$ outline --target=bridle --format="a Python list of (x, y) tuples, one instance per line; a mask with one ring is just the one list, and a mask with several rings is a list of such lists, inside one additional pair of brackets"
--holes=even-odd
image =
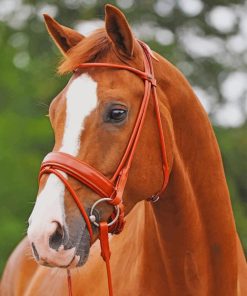
[[(145, 43), (138, 41), (143, 51), (144, 72), (126, 65), (106, 63), (84, 63), (79, 65), (76, 69), (99, 68), (106, 68), (126, 70), (135, 74), (144, 80), (144, 94), (136, 120), (128, 144), (121, 160), (112, 178), (108, 179), (100, 172), (86, 163), (68, 154), (61, 152), (50, 152), (44, 159), (41, 165), (39, 179), (45, 174), (54, 174), (62, 181), (77, 205), (84, 219), (88, 229), (92, 244), (93, 236), (92, 224), (99, 228), (99, 236), (101, 248), (101, 254), (106, 264), (108, 279), (109, 296), (113, 296), (110, 266), (110, 253), (108, 237), (108, 233), (118, 234), (123, 230), (124, 224), (124, 215), (123, 194), (127, 180), (129, 171), (137, 145), (143, 125), (151, 95), (152, 96), (154, 104), (159, 134), (162, 159), (162, 165), (164, 177), (161, 189), (151, 197), (146, 200), (156, 202), (164, 191), (168, 182), (169, 176), (169, 168), (167, 159), (165, 143), (156, 89), (156, 81), (154, 77), (154, 73), (152, 61), (153, 56), (151, 51)], [(89, 217), (76, 193), (63, 173), (65, 173), (84, 184), (98, 194), (101, 198), (94, 203), (91, 208)], [(108, 221), (101, 222), (96, 220), (94, 213), (96, 206), (102, 202), (107, 202), (113, 206), (114, 210), (112, 215)], [(72, 295), (71, 276), (68, 268), (67, 273), (68, 277), (69, 295)]]

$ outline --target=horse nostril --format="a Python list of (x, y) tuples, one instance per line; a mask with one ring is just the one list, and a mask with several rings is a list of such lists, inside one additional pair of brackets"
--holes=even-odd
[(50, 236), (49, 241), (49, 246), (57, 251), (60, 246), (61, 246), (63, 242), (64, 234), (63, 228), (60, 223), (56, 222), (52, 222), (57, 224), (57, 227), (54, 233)]

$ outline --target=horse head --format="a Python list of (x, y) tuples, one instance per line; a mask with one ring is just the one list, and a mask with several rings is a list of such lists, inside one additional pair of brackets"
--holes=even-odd
[[(49, 16), (45, 15), (45, 21), (49, 33), (64, 56), (64, 60), (59, 69), (60, 73), (73, 72), (72, 76), (65, 88), (57, 95), (50, 105), (49, 116), (55, 137), (53, 152), (63, 153), (80, 161), (95, 169), (115, 186), (120, 173), (118, 170), (135, 127), (146, 89), (145, 82), (140, 76), (123, 68), (99, 67), (78, 67), (86, 63), (105, 63), (126, 66), (144, 73), (143, 50), (141, 43), (136, 40), (124, 15), (117, 9), (110, 5), (106, 5), (105, 28), (97, 30), (86, 38), (77, 32), (61, 25)], [(98, 192), (67, 173), (58, 169), (58, 175), (51, 173), (41, 175), (38, 196), (29, 221), (28, 235), (35, 259), (40, 264), (59, 267), (73, 267), (83, 265), (87, 260), (91, 244), (99, 237), (98, 228), (94, 225), (87, 227), (85, 215), (89, 216), (93, 205), (101, 198)], [(139, 201), (148, 198), (160, 190), (164, 183), (163, 168), (160, 142), (158, 138), (159, 132), (156, 120), (154, 101), (148, 104), (145, 118), (128, 175), (127, 182), (121, 200), (127, 215)], [(96, 206), (93, 215), (97, 221), (107, 221), (111, 218), (115, 208), (112, 204), (102, 202)], [(85, 214), (83, 218), (67, 186), (70, 186), (85, 210)], [(162, 124), (168, 143), (170, 143), (169, 119)], [(150, 50), (150, 56), (154, 65), (159, 63), (157, 58)], [(167, 155), (171, 156), (171, 149), (169, 144), (167, 148)], [(166, 104), (164, 96), (163, 112), (166, 113)], [(157, 92), (161, 96), (161, 91), (158, 85)], [(65, 186), (64, 181), (70, 185)], [(89, 230), (92, 226), (91, 236)]]

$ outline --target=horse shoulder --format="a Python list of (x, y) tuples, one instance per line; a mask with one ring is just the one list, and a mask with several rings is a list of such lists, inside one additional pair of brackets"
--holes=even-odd
[(38, 267), (38, 266), (32, 257), (31, 250), (26, 236), (18, 245), (13, 252), (10, 257), (6, 265), (1, 282), (0, 291), (0, 295), (9, 296), (23, 296), (28, 285), (30, 280)]

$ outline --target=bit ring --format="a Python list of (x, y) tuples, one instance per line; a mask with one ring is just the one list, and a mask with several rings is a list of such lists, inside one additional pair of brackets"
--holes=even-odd
[[(94, 214), (93, 213), (94, 210), (99, 203), (104, 202), (112, 201), (112, 199), (110, 198), (102, 198), (98, 200), (93, 204), (92, 208), (91, 206), (90, 214), (89, 218), (92, 223), (96, 226), (99, 227), (99, 223), (97, 221), (96, 223), (96, 218)], [(109, 227), (113, 225), (118, 219), (120, 214), (120, 210), (118, 205), (114, 205), (114, 208), (116, 212), (116, 216), (115, 217), (111, 222), (107, 224), (108, 226)]]

